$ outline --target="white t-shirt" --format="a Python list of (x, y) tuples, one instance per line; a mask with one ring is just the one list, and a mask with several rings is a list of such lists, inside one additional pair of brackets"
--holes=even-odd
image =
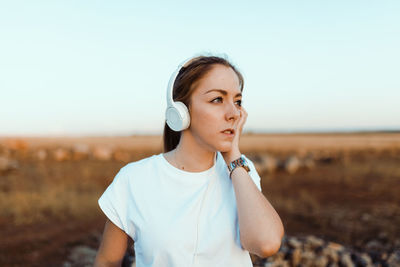
[[(100, 207), (108, 218), (134, 240), (134, 245), (137, 267), (207, 267), (211, 266), (242, 267), (253, 266), (248, 251), (242, 248), (240, 241), (238, 218), (234, 188), (232, 182), (229, 178), (229, 171), (221, 153), (217, 151), (217, 157), (210, 169), (200, 172), (188, 172), (177, 168), (170, 164), (161, 153), (125, 165), (118, 173), (98, 201)], [(250, 170), (249, 175), (261, 192), (260, 178), (253, 163), (244, 155), (249, 163)]]

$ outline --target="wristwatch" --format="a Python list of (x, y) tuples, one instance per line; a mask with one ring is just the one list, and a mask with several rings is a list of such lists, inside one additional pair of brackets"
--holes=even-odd
[(236, 169), (238, 167), (242, 167), (248, 172), (250, 171), (248, 163), (244, 157), (243, 158), (243, 154), (242, 156), (235, 160), (231, 162), (228, 166), (229, 171), (230, 173), (229, 177), (231, 178), (231, 175), (234, 169)]

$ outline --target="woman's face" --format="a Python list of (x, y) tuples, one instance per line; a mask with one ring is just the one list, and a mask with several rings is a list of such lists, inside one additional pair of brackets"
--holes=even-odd
[(217, 151), (226, 152), (231, 150), (233, 137), (221, 132), (229, 128), (234, 129), (236, 135), (237, 125), (240, 117), (241, 101), (242, 98), (240, 89), (239, 80), (235, 72), (229, 67), (219, 64), (215, 64), (212, 68), (202, 79), (198, 81), (194, 91), (191, 96), (191, 103), (189, 109), (191, 120), (189, 130), (198, 143), (212, 151)]

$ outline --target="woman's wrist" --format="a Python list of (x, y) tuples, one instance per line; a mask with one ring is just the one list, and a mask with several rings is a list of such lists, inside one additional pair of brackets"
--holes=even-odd
[(224, 155), (224, 159), (227, 165), (228, 165), (233, 161), (237, 159), (242, 155), (240, 151), (238, 150), (234, 151), (231, 151)]

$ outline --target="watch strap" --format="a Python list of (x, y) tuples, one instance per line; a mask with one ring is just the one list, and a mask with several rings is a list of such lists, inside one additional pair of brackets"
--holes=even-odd
[(233, 171), (234, 170), (239, 167), (243, 167), (248, 173), (250, 171), (248, 163), (244, 157), (242, 156), (237, 159), (233, 161), (229, 164), (228, 165), (228, 169), (230, 173), (229, 176), (231, 179), (231, 175)]

